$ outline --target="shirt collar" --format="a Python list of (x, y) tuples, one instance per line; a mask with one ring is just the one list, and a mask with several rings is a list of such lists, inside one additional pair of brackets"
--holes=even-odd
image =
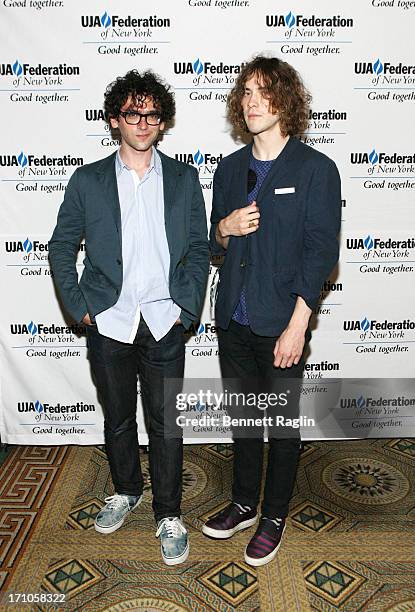
[[(156, 172), (159, 176), (162, 176), (162, 164), (160, 156), (157, 151), (153, 145), (152, 149), (152, 153), (149, 167), (147, 173), (148, 173), (154, 168)], [(124, 163), (120, 155), (120, 149), (118, 149), (116, 155), (116, 173), (118, 177), (125, 169), (129, 171), (132, 169), (128, 165)]]

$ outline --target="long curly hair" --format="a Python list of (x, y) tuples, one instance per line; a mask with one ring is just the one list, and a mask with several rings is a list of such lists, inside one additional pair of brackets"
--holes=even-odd
[(241, 102), (244, 94), (246, 82), (254, 75), (263, 87), (263, 96), (269, 100), (271, 112), (279, 114), (279, 123), (282, 135), (300, 135), (307, 129), (311, 96), (297, 71), (289, 64), (275, 57), (268, 57), (261, 55), (257, 55), (249, 62), (244, 65), (236, 80), (235, 85), (228, 96), (227, 103), (228, 118), (236, 129), (245, 132), (249, 131), (244, 120)]
[(170, 90), (170, 86), (163, 82), (160, 77), (151, 71), (147, 71), (141, 74), (136, 70), (131, 70), (122, 77), (119, 77), (107, 86), (104, 96), (104, 110), (107, 123), (112, 118), (117, 118), (121, 108), (131, 95), (134, 103), (139, 107), (146, 97), (151, 97), (155, 108), (159, 111), (163, 122), (170, 122), (173, 118), (175, 114), (175, 104), (174, 95)]

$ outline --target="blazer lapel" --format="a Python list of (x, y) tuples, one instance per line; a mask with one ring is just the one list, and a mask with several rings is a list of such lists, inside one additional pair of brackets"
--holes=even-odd
[(113, 215), (119, 235), (121, 237), (121, 213), (116, 176), (115, 163), (116, 152), (103, 160), (97, 171), (99, 179), (102, 184), (105, 195), (103, 199), (106, 204), (110, 209)]
[(175, 200), (175, 197), (177, 185), (177, 180), (181, 173), (174, 160), (157, 150), (162, 163), (163, 175), (163, 186), (164, 206), (165, 226), (166, 236), (169, 247), (170, 255), (173, 252), (175, 243), (172, 211)]
[(299, 163), (295, 156), (295, 152), (297, 148), (298, 142), (297, 138), (290, 137), (284, 148), (272, 165), (258, 193), (256, 201), (259, 202), (263, 199), (264, 195), (269, 192), (270, 187), (277, 186), (278, 184), (291, 169), (293, 163)]
[(248, 172), (251, 152), (252, 150), (252, 143), (242, 148), (238, 168), (236, 174), (235, 197), (232, 198), (234, 203), (236, 204), (235, 208), (240, 208), (248, 204), (248, 192), (247, 188)]

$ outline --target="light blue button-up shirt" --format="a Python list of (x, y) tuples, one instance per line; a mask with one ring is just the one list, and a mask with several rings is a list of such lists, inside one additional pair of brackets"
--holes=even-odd
[(122, 160), (118, 150), (115, 161), (118, 191), (121, 213), (122, 240), (123, 281), (119, 298), (116, 304), (95, 317), (99, 333), (119, 341), (132, 344), (136, 335), (141, 314), (157, 342), (166, 335), (180, 315), (181, 309), (170, 297), (169, 288), (169, 278), (170, 256), (165, 229), (164, 216), (163, 176), (161, 159), (153, 146), (150, 166), (141, 180), (135, 171), (127, 166)]

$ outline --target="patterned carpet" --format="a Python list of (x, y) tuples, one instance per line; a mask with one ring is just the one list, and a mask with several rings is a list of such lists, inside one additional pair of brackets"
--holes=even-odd
[(232, 445), (217, 444), (185, 447), (183, 513), (190, 529), (191, 555), (185, 564), (168, 569), (161, 561), (151, 510), (151, 498), (147, 455), (141, 455), (146, 484), (143, 503), (131, 514), (119, 532), (105, 536), (93, 530), (93, 521), (105, 498), (113, 493), (105, 451), (94, 447), (11, 447), (1, 452), (0, 573), (4, 606), (8, 593), (42, 593), (43, 598), (65, 596), (65, 604), (31, 603), (31, 610), (51, 610), (114, 611), (131, 610), (180, 612), (185, 611), (299, 611), (344, 612), (371, 611), (407, 612), (415, 610), (415, 494), (414, 490), (415, 440), (406, 439), (307, 443), (303, 450), (286, 533), (276, 560), (267, 566), (256, 570), (243, 563), (243, 549), (252, 531), (237, 534), (232, 540), (216, 542), (200, 534), (201, 524), (228, 501), (231, 481)]

